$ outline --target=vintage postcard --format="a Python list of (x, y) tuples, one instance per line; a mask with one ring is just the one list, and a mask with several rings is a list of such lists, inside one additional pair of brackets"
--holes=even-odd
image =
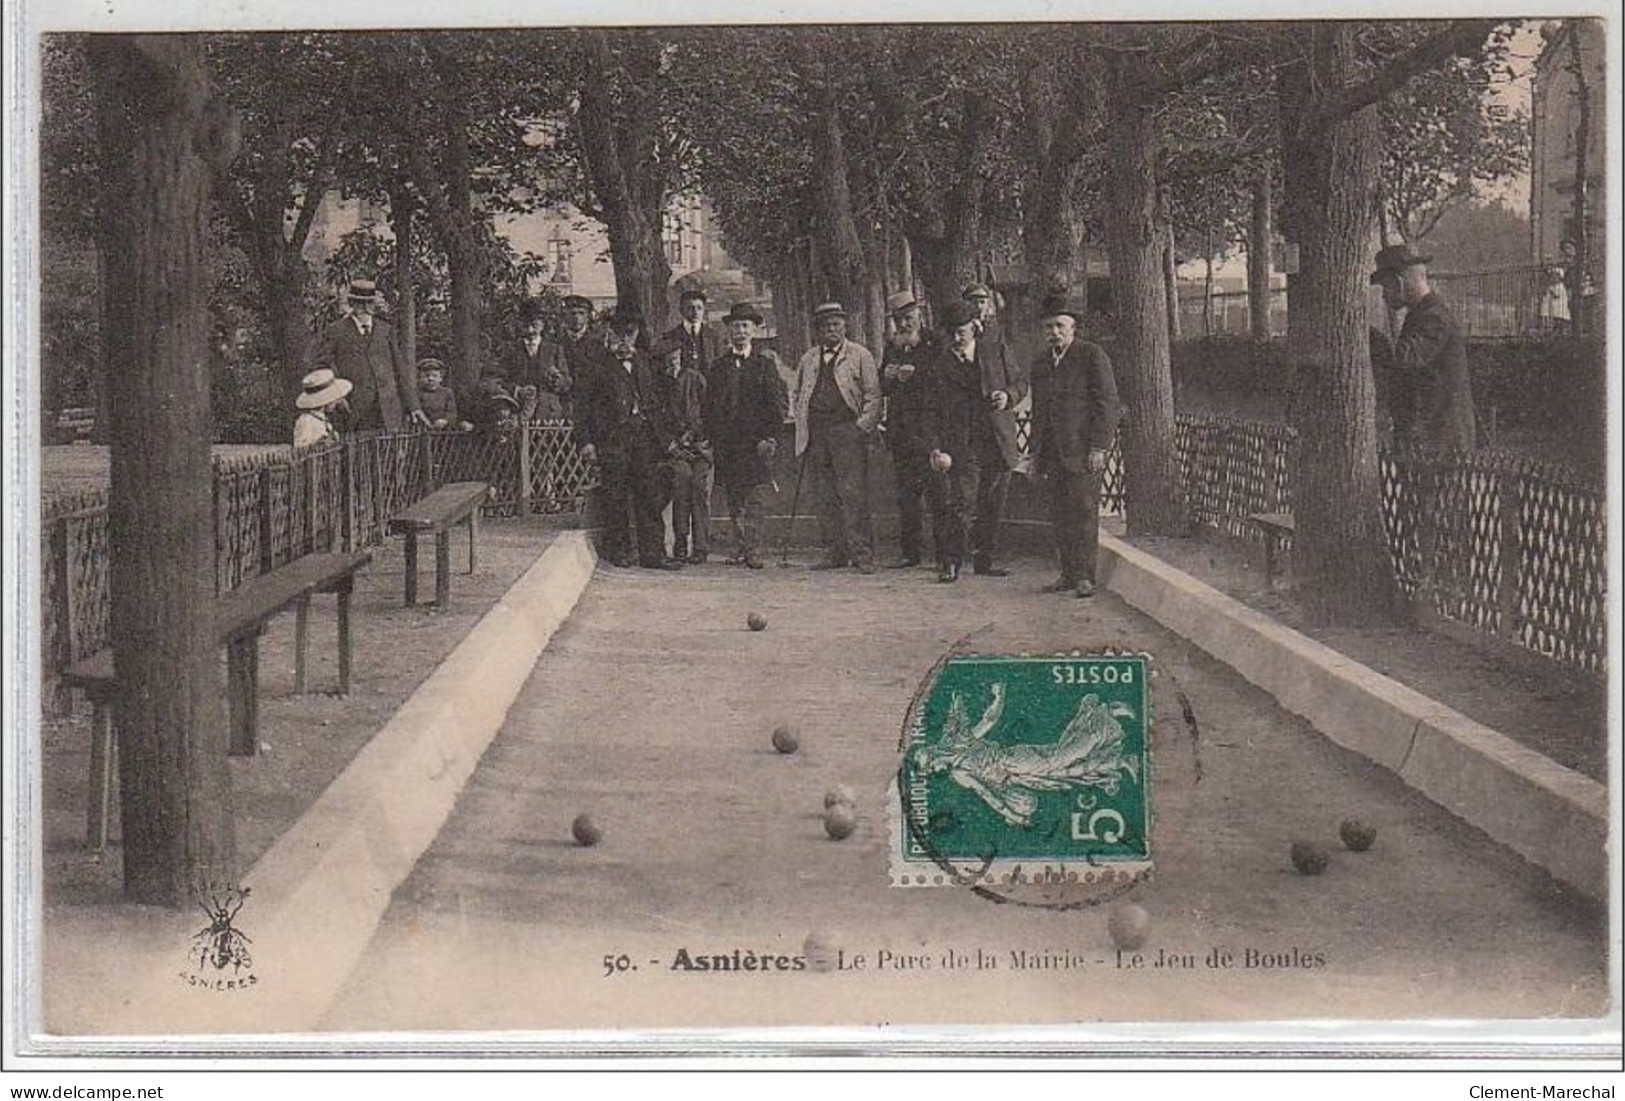
[(459, 28), (340, 6), (254, 22), (203, 7), (194, 24), (155, 10), (19, 11), (23, 97), (7, 113), (32, 175), (14, 177), (7, 375), (7, 582), (8, 972), (14, 1057), (62, 1065), (179, 1055), (547, 1056), (723, 1053), (1383, 1056), (1619, 1060), (1618, 103), (1618, 17), (1450, 11), (1443, 18), (1277, 21), (1271, 12), (997, 13), (860, 23), (811, 11), (786, 22), (620, 8), (547, 25), (478, 4)]

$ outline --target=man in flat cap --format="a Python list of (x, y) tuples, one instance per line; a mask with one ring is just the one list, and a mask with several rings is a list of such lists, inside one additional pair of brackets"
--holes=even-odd
[(354, 386), (348, 397), (351, 430), (402, 430), (409, 422), (428, 426), (428, 419), (419, 406), (417, 374), (399, 350), (392, 326), (375, 316), (382, 299), (374, 282), (358, 279), (350, 283), (347, 294), (348, 314), (325, 329), (316, 344), (310, 365), (312, 369), (328, 369)]
[(1078, 598), (1092, 597), (1095, 591), (1101, 477), (1117, 426), (1120, 406), (1112, 366), (1106, 352), (1096, 344), (1080, 339), (1076, 330), (1083, 313), (1063, 295), (1052, 295), (1040, 307), (1040, 319), (1047, 348), (1036, 359), (1031, 370), (1034, 449), (1039, 469), (1047, 485), (1061, 576), (1043, 589), (1047, 592), (1075, 592)]
[(1018, 440), (1017, 413), (1028, 401), (1030, 385), (1029, 373), (1013, 353), (997, 314), (999, 301), (993, 289), (983, 283), (972, 283), (964, 289), (962, 297), (974, 310), (975, 333), (971, 348), (981, 375), (982, 391), (988, 402), (1002, 467), (989, 463), (982, 472), (976, 488), (975, 521), (971, 534), (972, 563), (975, 574), (996, 577), (1008, 576), (1009, 571), (998, 564), (999, 537), (1012, 474), (1024, 460)]
[(724, 319), (729, 335), (729, 347), (710, 364), (704, 392), (704, 423), (714, 450), (715, 478), (722, 488), (737, 540), (737, 551), (729, 561), (753, 569), (763, 568), (765, 510), (764, 501), (765, 488), (773, 483), (772, 464), (787, 409), (787, 394), (775, 360), (755, 345), (756, 333), (763, 316), (747, 303), (737, 303)]
[(1396, 381), (1395, 440), (1397, 447), (1430, 450), (1473, 449), (1476, 445), (1476, 419), (1463, 334), (1448, 305), (1429, 285), (1426, 267), (1431, 258), (1414, 252), (1405, 244), (1380, 248), (1370, 282), (1381, 288), (1385, 304), (1391, 310), (1405, 309), (1406, 315), (1390, 363)]
[(826, 557), (814, 568), (839, 568), (850, 564), (866, 575), (874, 572), (872, 521), (867, 494), (869, 441), (879, 426), (883, 410), (878, 370), (871, 352), (846, 336), (846, 310), (838, 302), (825, 302), (814, 310), (814, 330), (818, 341), (799, 361), (791, 402), (796, 428), (796, 453), (811, 472), (819, 498)]
[(934, 354), (938, 341), (924, 328), (922, 308), (911, 290), (889, 295), (886, 304), (893, 328), (880, 364), (881, 385), (885, 400), (886, 438), (892, 461), (900, 521), (900, 568), (918, 566), (922, 560), (923, 518), (927, 506), (935, 510), (933, 485), (928, 462), (928, 448), (922, 436), (927, 390), (924, 368)]

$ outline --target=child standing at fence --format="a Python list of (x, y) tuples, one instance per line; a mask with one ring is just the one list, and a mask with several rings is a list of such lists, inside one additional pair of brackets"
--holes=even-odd
[(332, 370), (323, 368), (310, 372), (302, 379), (302, 391), (296, 399), (296, 406), (300, 411), (295, 420), (293, 432), (293, 444), (295, 448), (308, 447), (338, 439), (339, 432), (331, 417), (335, 412), (347, 409), (346, 397), (352, 389), (352, 383), (346, 379), (338, 378)]
[(441, 429), (448, 427), (461, 430), (469, 427), (459, 415), (456, 393), (453, 389), (444, 385), (445, 369), (443, 362), (434, 358), (424, 358), (417, 363), (417, 371), (419, 378), (419, 399), (421, 407), (432, 428)]

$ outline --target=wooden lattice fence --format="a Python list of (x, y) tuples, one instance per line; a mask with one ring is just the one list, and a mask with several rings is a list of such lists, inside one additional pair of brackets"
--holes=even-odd
[[(213, 486), (217, 593), (229, 592), (247, 580), (309, 553), (376, 545), (386, 538), (389, 517), (448, 481), (485, 480), (497, 490), (487, 511), (499, 513), (580, 511), (594, 482), (592, 468), (581, 459), (567, 423), (534, 424), (504, 439), (487, 433), (427, 432), (379, 433), (310, 448), (215, 461)], [(108, 530), (106, 490), (97, 489), (48, 500), (42, 512), (42, 655), (48, 675), (109, 645)]]

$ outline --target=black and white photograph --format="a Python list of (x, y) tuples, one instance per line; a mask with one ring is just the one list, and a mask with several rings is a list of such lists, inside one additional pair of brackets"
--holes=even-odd
[(5, 656), (8, 1062), (65, 1069), (153, 1058), (489, 1058), (937, 1055), (1426, 1061), (1518, 1057), (1576, 1071), (1619, 1066), (1619, 13), (1400, 8), (1357, 19), (1266, 9), (680, 12), (618, 4), (571, 22), (525, 10), (256, 15), (106, 6), (9, 12), (8, 147)]

